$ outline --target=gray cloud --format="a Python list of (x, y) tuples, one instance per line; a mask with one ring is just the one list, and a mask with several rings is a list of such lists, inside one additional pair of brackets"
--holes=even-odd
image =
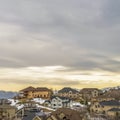
[[(29, 0), (23, 1), (25, 0), (18, 1), (10, 0), (12, 1), (7, 0), (0, 3), (0, 26), (1, 24), (0, 32), (3, 34), (0, 34), (0, 55), (4, 58), (9, 58), (7, 59), (0, 59), (0, 67), (15, 67), (34, 66), (38, 66), (59, 65), (68, 66), (74, 69), (85, 70), (93, 70), (98, 68), (104, 70), (108, 71), (119, 72), (119, 63), (113, 59), (120, 56), (119, 52), (120, 50), (119, 43), (120, 45), (119, 34), (120, 29), (119, 20), (119, 0), (114, 1), (110, 0), (106, 1), (107, 2), (93, 0), (89, 1), (90, 0), (73, 0), (60, 1), (52, 0), (53, 1), (45, 0), (34, 0), (36, 1)], [(115, 24), (117, 21), (117, 27)]]
[(103, 8), (104, 12), (103, 17), (106, 21), (106, 23), (110, 25), (111, 23), (111, 25), (115, 25), (119, 24), (120, 18), (120, 11), (119, 13), (120, 9), (119, 5), (120, 7), (120, 1), (118, 0), (115, 1), (111, 0), (107, 0), (104, 5), (104, 10)]

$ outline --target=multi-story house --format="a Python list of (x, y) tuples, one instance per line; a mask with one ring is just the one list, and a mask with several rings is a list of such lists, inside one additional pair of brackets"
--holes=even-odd
[(97, 102), (108, 101), (115, 100), (115, 98), (107, 96), (108, 95), (100, 95), (100, 96), (92, 98), (91, 101), (92, 102)]
[(120, 108), (113, 108), (109, 110), (108, 109), (107, 115), (111, 117), (109, 118), (113, 118), (114, 120), (114, 118), (118, 120), (120, 120)]
[(57, 110), (53, 112), (52, 113), (49, 117), (48, 116), (46, 120), (83, 120), (83, 116), (85, 115), (80, 113), (80, 112), (67, 108), (62, 108)]
[(84, 88), (79, 92), (80, 96), (82, 96), (83, 99), (87, 101), (91, 101), (92, 98), (97, 97), (99, 96), (100, 92), (100, 90), (96, 88)]
[(120, 109), (120, 102), (115, 100), (110, 100), (112, 101), (105, 101), (92, 103), (91, 107), (90, 108), (90, 112), (93, 113), (104, 114), (108, 115), (106, 114), (113, 109)]
[(64, 87), (63, 89), (59, 90), (57, 95), (63, 97), (68, 97), (72, 99), (78, 99), (79, 97), (79, 92), (76, 90), (69, 87)]
[(112, 89), (114, 90), (110, 90), (104, 93), (104, 95), (109, 97), (114, 98), (117, 100), (120, 100), (120, 89), (116, 90), (118, 89)]
[(10, 102), (8, 100), (2, 99), (0, 101), (0, 120), (14, 120), (16, 118), (16, 114), (17, 108), (13, 106), (10, 106)]
[(52, 94), (52, 90), (49, 89), (45, 87), (40, 87), (36, 88), (29, 86), (31, 87), (28, 87), (22, 90), (20, 90), (19, 95), (20, 98), (29, 98), (27, 99), (38, 98), (49, 99), (50, 98)]
[(31, 120), (87, 120), (85, 119), (84, 119), (85, 113), (82, 113), (72, 109), (66, 108), (59, 108), (61, 109), (57, 109), (57, 110), (52, 112), (52, 113), (48, 115), (47, 114), (44, 118), (42, 114), (42, 118), (41, 115), (37, 115)]
[(51, 107), (51, 108), (55, 109), (62, 108), (70, 108), (72, 105), (72, 100), (66, 97), (54, 96), (53, 96), (50, 101)]

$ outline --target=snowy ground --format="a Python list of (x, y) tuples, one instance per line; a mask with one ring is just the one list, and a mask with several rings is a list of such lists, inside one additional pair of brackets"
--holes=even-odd
[(48, 107), (42, 106), (38, 104), (35, 105), (39, 108), (48, 109), (46, 110), (56, 111), (53, 109)]
[(72, 105), (73, 106), (85, 107), (85, 105), (81, 104), (78, 102), (73, 102)]
[(19, 110), (25, 107), (24, 106), (23, 104), (19, 104), (19, 100), (9, 99), (7, 100), (11, 102), (11, 104), (9, 105), (14, 106)]
[[(36, 103), (36, 107), (41, 108), (47, 109), (48, 110), (55, 111), (55, 110), (49, 107), (42, 106), (41, 104), (42, 104), (46, 101), (44, 99), (40, 98), (35, 98), (32, 100), (30, 101), (34, 101)], [(19, 110), (23, 108), (24, 108), (24, 104), (19, 104), (19, 100), (9, 99), (7, 99), (11, 102), (11, 106), (14, 106)], [(77, 107), (81, 107), (82, 108), (86, 106), (84, 105), (83, 105), (78, 102), (73, 102), (71, 106), (71, 108)]]

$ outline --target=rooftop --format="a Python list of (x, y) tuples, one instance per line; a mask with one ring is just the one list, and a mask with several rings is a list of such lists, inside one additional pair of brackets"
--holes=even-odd
[(64, 87), (64, 88), (58, 91), (58, 93), (67, 93), (71, 91), (73, 93), (78, 93), (78, 91), (72, 88), (68, 87)]
[(82, 116), (81, 115), (83, 114), (81, 114), (77, 111), (67, 108), (61, 108), (57, 110), (52, 113), (52, 115), (53, 115), (58, 119), (56, 120), (61, 120), (59, 117), (59, 115), (62, 113), (66, 116), (62, 119), (66, 118), (66, 120), (68, 119), (69, 120), (82, 120)]
[(24, 89), (20, 90), (20, 92), (24, 92), (33, 91), (51, 91), (51, 90), (45, 87), (39, 87), (35, 88), (31, 86), (29, 87), (28, 87)]
[(34, 91), (36, 89), (34, 87), (30, 86), (28, 87), (19, 91), (23, 92)]
[(113, 108), (108, 111), (116, 111), (114, 112), (119, 111), (120, 111), (120, 108)]
[(79, 92), (81, 93), (85, 93), (88, 92), (86, 93), (90, 92), (89, 93), (95, 90), (99, 91), (99, 89), (97, 88), (84, 88)]
[(0, 105), (0, 109), (17, 109), (15, 106), (5, 105)]
[(110, 100), (112, 101), (104, 101), (100, 102), (100, 105), (105, 106), (120, 106), (120, 102), (115, 100)]

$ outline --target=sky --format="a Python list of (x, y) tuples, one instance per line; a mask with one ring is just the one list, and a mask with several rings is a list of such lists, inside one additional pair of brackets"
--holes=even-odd
[(120, 0), (18, 0), (1, 0), (0, 7), (0, 89), (3, 90), (17, 91), (24, 88), (28, 86), (41, 87), (46, 87), (56, 89), (60, 89), (63, 87), (69, 87), (76, 88), (80, 89), (86, 87), (96, 87), (100, 88), (116, 86), (120, 85), (120, 11)]

